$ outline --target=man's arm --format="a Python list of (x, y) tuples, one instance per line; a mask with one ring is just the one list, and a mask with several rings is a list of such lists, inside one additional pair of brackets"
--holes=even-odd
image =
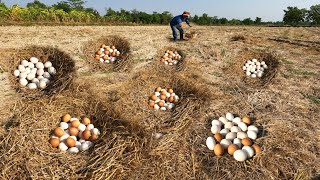
[(185, 20), (189, 27), (192, 27), (190, 24), (189, 18), (185, 18), (187, 19)]

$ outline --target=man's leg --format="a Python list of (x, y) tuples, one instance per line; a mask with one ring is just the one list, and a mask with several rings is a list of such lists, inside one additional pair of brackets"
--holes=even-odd
[(184, 30), (179, 26), (177, 26), (178, 31), (179, 29), (180, 35), (180, 39), (183, 40), (184, 38), (183, 33), (184, 35)]
[(175, 41), (177, 41), (177, 33), (175, 29), (175, 26), (171, 26), (172, 31), (173, 35), (174, 42)]

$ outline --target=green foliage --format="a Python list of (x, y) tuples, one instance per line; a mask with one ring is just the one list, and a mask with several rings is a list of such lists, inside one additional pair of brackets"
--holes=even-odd
[(47, 8), (47, 6), (39, 1), (40, 0), (34, 0), (34, 2), (30, 3), (27, 4), (27, 7), (30, 8), (43, 8), (43, 9)]
[(309, 11), (308, 12), (308, 18), (311, 22), (313, 24), (320, 24), (320, 4), (312, 6), (311, 6)]
[(284, 10), (285, 14), (283, 19), (284, 23), (296, 26), (297, 25), (300, 23), (304, 22), (306, 19), (307, 14), (307, 10), (305, 9), (300, 9), (296, 7), (287, 7), (287, 10)]

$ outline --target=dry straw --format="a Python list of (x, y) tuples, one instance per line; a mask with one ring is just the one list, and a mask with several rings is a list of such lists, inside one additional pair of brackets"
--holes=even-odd
[[(132, 68), (132, 62), (130, 58), (130, 46), (129, 41), (120, 37), (116, 36), (111, 36), (113, 37), (104, 37), (97, 40), (94, 40), (89, 42), (85, 45), (84, 46), (82, 51), (84, 56), (85, 56), (86, 60), (93, 70), (97, 71), (115, 71), (119, 72), (128, 71)], [(120, 52), (121, 53), (114, 63), (102, 63), (99, 61), (95, 60), (95, 55), (96, 53), (103, 44), (107, 46), (115, 46)]]
[[(7, 61), (7, 66), (10, 73), (10, 80), (14, 89), (19, 92), (21, 96), (27, 98), (36, 99), (41, 97), (55, 94), (59, 94), (62, 91), (68, 88), (72, 85), (72, 81), (75, 75), (75, 64), (73, 60), (69, 55), (62, 51), (56, 48), (50, 47), (45, 47), (31, 46), (33, 47), (22, 49), (16, 49), (12, 51), (10, 57), (12, 57), (12, 61)], [(13, 75), (13, 72), (20, 64), (23, 59), (28, 60), (32, 57), (36, 57), (42, 62), (50, 61), (56, 70), (56, 74), (50, 79), (50, 83), (45, 89), (41, 90), (37, 89), (38, 90), (31, 90), (26, 87), (21, 87), (19, 83), (19, 79)]]

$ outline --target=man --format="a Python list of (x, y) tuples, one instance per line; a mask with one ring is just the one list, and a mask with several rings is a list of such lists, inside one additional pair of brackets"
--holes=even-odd
[(182, 28), (182, 22), (186, 21), (185, 22), (189, 25), (187, 26), (192, 27), (190, 24), (189, 18), (190, 16), (190, 12), (185, 11), (182, 15), (175, 16), (170, 22), (170, 24), (173, 34), (173, 38), (176, 43), (177, 39), (177, 34), (176, 29), (178, 29), (180, 34), (180, 40), (184, 40), (183, 36), (184, 32)]

